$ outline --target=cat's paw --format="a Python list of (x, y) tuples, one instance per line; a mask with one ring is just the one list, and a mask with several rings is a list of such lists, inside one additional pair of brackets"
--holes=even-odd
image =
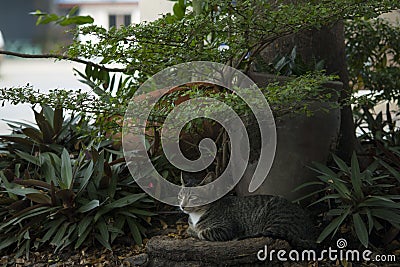
[(197, 232), (190, 226), (189, 226), (186, 231), (186, 235), (190, 237), (194, 237), (197, 238), (198, 236)]

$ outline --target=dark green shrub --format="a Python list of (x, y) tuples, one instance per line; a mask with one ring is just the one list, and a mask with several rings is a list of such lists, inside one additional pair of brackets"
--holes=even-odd
[[(152, 207), (152, 202), (145, 194), (141, 192), (128, 172), (120, 151), (112, 150), (106, 140), (99, 144), (85, 143), (77, 136), (79, 147), (70, 146), (71, 152), (64, 147), (62, 141), (55, 144), (50, 140), (61, 140), (54, 137), (42, 142), (49, 128), (42, 125), (53, 125), (44, 114), (45, 110), (50, 114), (48, 108), (43, 108), (42, 112), (35, 114), (40, 119), (42, 126), (35, 130), (32, 126), (27, 126), (17, 130), (23, 134), (14, 134), (0, 137), (7, 142), (7, 147), (10, 153), (2, 157), (3, 163), (8, 159), (10, 164), (4, 169), (0, 171), (1, 187), (3, 192), (0, 196), (0, 213), (3, 219), (0, 225), (0, 250), (6, 250), (15, 249), (20, 256), (23, 252), (29, 253), (30, 248), (38, 248), (49, 244), (58, 250), (70, 247), (78, 248), (95, 240), (108, 249), (118, 236), (130, 234), (136, 243), (141, 244), (147, 222), (147, 217), (154, 214), (148, 210)], [(65, 122), (64, 126), (70, 126), (71, 120), (59, 120)], [(53, 113), (53, 119), (58, 115), (59, 111)], [(62, 125), (56, 127), (63, 129)]]
[(389, 100), (398, 101), (400, 94), (400, 70), (399, 66), (400, 62), (400, 26), (392, 24), (382, 19), (367, 20), (363, 19), (348, 21), (346, 27), (346, 35), (347, 39), (346, 50), (351, 81), (351, 85), (354, 90), (367, 90), (370, 92), (367, 97), (362, 98), (366, 104), (370, 107), (382, 100)]
[(354, 152), (350, 167), (342, 160), (334, 155), (333, 156), (336, 166), (332, 168), (316, 163), (314, 169), (319, 175), (318, 177), (319, 181), (305, 184), (299, 188), (306, 186), (318, 185), (319, 189), (308, 196), (313, 195), (317, 195), (321, 198), (309, 205), (314, 205), (321, 202), (327, 202), (328, 209), (325, 216), (329, 218), (329, 222), (319, 236), (317, 241), (321, 242), (326, 239), (329, 235), (335, 236), (339, 228), (345, 224), (351, 229), (351, 233), (367, 248), (370, 243), (370, 236), (373, 234), (383, 237), (388, 231), (391, 226), (400, 229), (400, 196), (391, 190), (400, 184), (400, 172), (395, 171), (382, 161), (378, 159), (374, 161), (364, 169), (361, 169), (356, 155)]

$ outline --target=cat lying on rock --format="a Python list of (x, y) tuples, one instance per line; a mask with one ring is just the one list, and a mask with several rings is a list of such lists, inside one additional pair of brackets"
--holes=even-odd
[[(189, 215), (189, 227), (187, 230), (188, 235), (202, 240), (215, 241), (225, 241), (242, 239), (252, 237), (263, 236), (287, 240), (293, 247), (312, 248), (314, 243), (313, 225), (307, 213), (299, 206), (279, 196), (263, 195), (258, 195), (242, 197), (234, 196), (226, 196), (216, 201), (206, 205), (195, 207), (187, 207), (190, 200), (194, 205), (200, 196), (196, 196), (190, 189), (190, 186), (195, 186), (189, 177), (181, 176), (182, 188), (179, 194), (180, 207), (183, 212)], [(199, 185), (200, 186), (212, 182), (216, 177), (210, 172)]]

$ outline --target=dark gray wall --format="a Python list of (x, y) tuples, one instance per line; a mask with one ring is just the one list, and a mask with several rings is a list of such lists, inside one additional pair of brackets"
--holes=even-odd
[(28, 14), (38, 9), (42, 11), (47, 12), (51, 10), (53, 0), (14, 0), (10, 1), (0, 1), (0, 30), (2, 31), (6, 44), (6, 45), (12, 42), (19, 41), (34, 44), (42, 44), (44, 40), (49, 27), (46, 25), (42, 25), (36, 26), (36, 16)]
[(11, 1), (2, 1), (0, 4), (0, 30), (2, 31), (4, 38), (7, 42), (11, 41), (20, 40), (33, 41), (35, 35), (37, 31), (35, 24), (35, 18), (28, 13), (35, 10), (35, 1), (27, 0), (13, 0)]

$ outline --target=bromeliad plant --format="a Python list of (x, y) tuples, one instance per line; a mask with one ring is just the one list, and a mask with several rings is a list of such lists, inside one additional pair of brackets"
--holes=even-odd
[[(33, 109), (36, 125), (33, 125), (28, 123), (8, 121), (8, 125), (12, 130), (12, 134), (0, 136), (0, 140), (4, 141), (5, 147), (4, 149), (8, 151), (8, 155), (9, 157), (20, 152), (31, 154), (50, 151), (60, 154), (65, 147), (69, 151), (76, 151), (80, 147), (79, 143), (89, 143), (89, 138), (83, 134), (88, 133), (91, 127), (85, 119), (81, 116), (72, 116), (68, 118), (64, 118), (63, 109), (58, 107), (58, 108), (53, 109), (43, 103), (41, 112), (38, 112)], [(81, 131), (80, 129), (85, 129), (85, 131)]]
[(399, 201), (400, 197), (392, 191), (400, 182), (398, 175), (394, 176), (386, 169), (386, 165), (382, 164), (378, 159), (362, 171), (360, 168), (359, 162), (354, 152), (351, 161), (350, 167), (342, 160), (333, 154), (333, 158), (337, 166), (336, 172), (324, 165), (315, 162), (314, 170), (320, 174), (317, 178), (321, 181), (304, 184), (300, 188), (312, 185), (318, 185), (320, 189), (308, 196), (318, 194), (324, 191), (324, 196), (309, 205), (314, 205), (321, 202), (328, 202), (329, 206), (326, 216), (331, 218), (330, 222), (324, 229), (319, 236), (317, 241), (322, 242), (330, 235), (335, 236), (342, 225), (346, 225), (350, 227), (352, 234), (357, 237), (363, 246), (368, 247), (371, 241), (370, 237), (373, 233), (383, 237), (386, 234), (390, 225), (400, 230), (400, 205)]
[[(100, 144), (88, 143), (80, 143), (81, 150), (68, 151), (65, 147), (59, 152), (59, 145), (54, 150), (45, 145), (41, 147), (34, 143), (29, 143), (31, 137), (20, 134), (17, 139), (4, 138), (10, 151), (14, 146), (19, 149), (31, 145), (30, 153), (21, 150), (12, 156), (6, 154), (4, 158), (9, 158), (9, 165), (4, 169), (0, 171), (1, 186), (2, 192), (0, 196), (0, 213), (3, 219), (0, 224), (0, 250), (16, 250), (17, 256), (29, 252), (31, 248), (37, 248), (49, 244), (54, 247), (56, 251), (69, 247), (79, 248), (83, 245), (96, 241), (106, 248), (111, 249), (112, 244), (118, 236), (130, 234), (137, 244), (141, 244), (149, 216), (154, 214), (148, 210), (152, 207), (152, 202), (145, 194), (140, 192), (132, 177), (128, 173), (120, 151), (111, 150), (108, 141)], [(25, 133), (30, 126), (20, 130)]]

